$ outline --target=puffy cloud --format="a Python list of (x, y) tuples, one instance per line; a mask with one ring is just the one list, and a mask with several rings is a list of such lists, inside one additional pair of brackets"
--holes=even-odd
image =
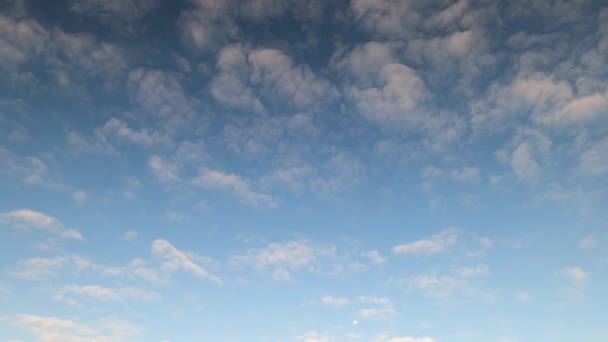
[(220, 171), (204, 169), (199, 176), (193, 179), (193, 184), (206, 188), (220, 190), (229, 192), (245, 203), (253, 207), (264, 208), (273, 208), (278, 205), (272, 196), (264, 193), (261, 193), (251, 190), (249, 184), (239, 176), (235, 174), (224, 173)]
[(458, 237), (458, 231), (455, 229), (447, 229), (435, 234), (427, 239), (423, 239), (404, 244), (394, 246), (392, 249), (393, 253), (397, 255), (405, 255), (409, 254), (418, 255), (431, 255), (443, 253), (447, 251), (456, 244)]
[(385, 260), (380, 253), (376, 250), (371, 250), (373, 251), (369, 251), (364, 254), (367, 257), (375, 264), (384, 264), (385, 262)]
[(0, 214), (0, 224), (6, 225), (18, 230), (37, 229), (48, 232), (64, 239), (71, 239), (82, 240), (83, 238), (80, 232), (74, 229), (66, 228), (61, 221), (54, 217), (46, 214), (29, 209), (20, 209), (14, 211), (6, 212)]
[(162, 239), (156, 239), (152, 245), (152, 253), (164, 259), (162, 266), (163, 270), (170, 272), (181, 270), (188, 272), (200, 278), (207, 279), (218, 285), (222, 285), (222, 280), (218, 277), (210, 273), (204, 268), (202, 266), (195, 262), (195, 256), (182, 251), (173, 246), (169, 241)]
[(212, 50), (215, 46), (224, 42), (227, 38), (235, 36), (238, 30), (234, 18), (235, 4), (230, 1), (202, 0), (188, 0), (189, 8), (181, 12), (178, 24), (183, 42), (194, 50)]
[(194, 108), (195, 102), (189, 98), (187, 94), (184, 90), (177, 74), (171, 72), (160, 70), (139, 68), (129, 72), (127, 82), (127, 86), (131, 99), (154, 117), (159, 117), (168, 121), (170, 128), (184, 124), (183, 120), (194, 115)]
[(506, 84), (496, 83), (491, 86), (486, 98), (474, 101), (471, 106), (472, 110), (471, 124), (474, 130), (481, 134), (512, 127), (520, 118), (530, 116), (533, 120), (543, 123), (548, 115), (565, 106), (573, 95), (573, 89), (569, 82), (561, 80), (556, 80), (553, 76), (538, 72), (530, 75), (518, 75), (510, 82)]
[(559, 273), (561, 276), (567, 279), (575, 285), (583, 285), (587, 282), (589, 277), (588, 273), (579, 267), (567, 267), (562, 269)]
[(416, 2), (412, 1), (382, 0), (355, 0), (350, 3), (352, 12), (356, 20), (360, 21), (364, 30), (379, 37), (396, 38), (406, 38), (414, 32), (413, 28), (417, 26), (423, 19), (420, 12), (415, 9)]
[(110, 118), (104, 125), (96, 130), (97, 137), (104, 143), (108, 143), (111, 141), (120, 140), (143, 146), (150, 146), (169, 143), (170, 139), (165, 135), (150, 130), (146, 128), (136, 129), (130, 128), (126, 122), (116, 118)]
[(290, 57), (281, 51), (274, 49), (249, 49), (240, 44), (225, 46), (218, 55), (217, 67), (219, 72), (212, 81), (210, 92), (218, 102), (243, 110), (253, 110), (258, 113), (263, 113), (279, 104), (296, 111), (311, 111), (318, 110), (320, 106), (333, 100), (338, 96), (337, 90), (326, 80), (315, 75), (307, 65), (296, 65)]

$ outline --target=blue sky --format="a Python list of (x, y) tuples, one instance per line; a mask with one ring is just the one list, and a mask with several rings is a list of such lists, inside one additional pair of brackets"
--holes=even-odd
[(608, 6), (601, 1), (534, 0), (501, 2), (481, 0), (309, 0), (75, 0), (49, 1), (2, 0), (0, 10), (0, 341), (84, 342), (117, 341), (297, 341), (446, 342), (606, 341), (605, 311), (608, 304), (608, 214)]

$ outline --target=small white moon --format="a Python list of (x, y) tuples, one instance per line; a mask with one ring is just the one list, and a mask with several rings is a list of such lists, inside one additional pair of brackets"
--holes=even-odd
[(352, 323), (354, 324), (352, 325), (356, 325), (359, 323), (355, 320), (354, 319)]

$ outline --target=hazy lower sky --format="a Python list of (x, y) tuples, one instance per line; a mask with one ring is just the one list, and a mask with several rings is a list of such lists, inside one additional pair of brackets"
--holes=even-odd
[(608, 3), (588, 0), (178, 0), (68, 0), (46, 1), (0, 0), (0, 341), (83, 342), (215, 341), (280, 342), (573, 342), (607, 341), (608, 267)]

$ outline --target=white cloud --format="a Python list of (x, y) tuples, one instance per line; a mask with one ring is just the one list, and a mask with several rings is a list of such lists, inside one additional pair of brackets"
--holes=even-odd
[(373, 339), (373, 342), (436, 342), (436, 340), (432, 338), (428, 337), (422, 337), (418, 338), (414, 337), (392, 337), (380, 336)]
[(67, 228), (56, 218), (43, 213), (28, 209), (22, 209), (3, 213), (0, 214), (0, 224), (6, 225), (18, 230), (37, 229), (51, 233), (63, 239), (71, 239), (82, 240), (83, 238), (80, 232), (74, 229)]
[(81, 190), (77, 190), (72, 193), (72, 198), (74, 201), (75, 202), (80, 205), (84, 204), (87, 200), (87, 193)]
[(497, 83), (491, 86), (486, 98), (475, 101), (472, 105), (472, 115), (471, 122), (473, 129), (482, 134), (511, 127), (522, 117), (528, 116), (541, 123), (547, 114), (554, 112), (565, 105), (573, 96), (572, 86), (568, 82), (555, 80), (553, 76), (541, 73), (528, 74), (518, 75), (509, 83), (505, 84)]
[(310, 271), (316, 271), (320, 267), (319, 263), (322, 258), (332, 256), (335, 252), (332, 247), (328, 247), (318, 246), (306, 240), (294, 240), (282, 243), (271, 243), (262, 248), (250, 249), (246, 254), (233, 256), (230, 260), (237, 265), (251, 265), (261, 271), (269, 268), (274, 269), (273, 277), (280, 276), (278, 280), (292, 280), (290, 272), (295, 270), (306, 269)]
[(149, 158), (148, 162), (148, 166), (152, 171), (154, 175), (158, 180), (162, 182), (167, 183), (175, 182), (180, 180), (179, 169), (178, 165), (174, 163), (164, 160), (159, 155), (154, 155)]
[(170, 143), (170, 139), (165, 135), (150, 130), (146, 128), (142, 128), (138, 130), (130, 128), (127, 123), (116, 118), (111, 118), (101, 127), (96, 130), (97, 137), (104, 143), (108, 143), (117, 139), (138, 145), (146, 146), (150, 146)]
[(46, 163), (38, 157), (34, 156), (21, 157), (15, 155), (8, 150), (0, 147), (0, 175), (17, 179), (27, 186), (40, 186), (62, 191), (66, 186), (54, 175), (50, 171)]
[(183, 42), (194, 50), (209, 50), (220, 44), (229, 37), (236, 35), (237, 29), (233, 16), (233, 4), (229, 1), (199, 0), (189, 0), (189, 8), (181, 12), (178, 24)]
[(604, 138), (596, 142), (592, 145), (580, 155), (579, 166), (580, 171), (585, 175), (592, 176), (602, 176), (608, 173), (608, 138)]
[(14, 325), (27, 328), (36, 338), (40, 342), (56, 342), (60, 341), (69, 342), (125, 342), (130, 341), (141, 333), (141, 328), (129, 322), (115, 319), (106, 319), (98, 321), (90, 325), (83, 323), (55, 317), (41, 316), (25, 314), (19, 314), (14, 317), (13, 321)]
[(307, 65), (296, 65), (290, 56), (276, 49), (248, 49), (239, 44), (225, 46), (220, 52), (217, 63), (218, 73), (211, 82), (211, 93), (218, 102), (240, 109), (262, 113), (278, 105), (289, 108), (293, 111), (313, 111), (321, 105), (338, 98), (337, 90), (326, 80), (315, 75)]
[(460, 277), (463, 278), (468, 278), (481, 276), (485, 276), (490, 274), (489, 268), (485, 265), (481, 264), (473, 267), (468, 267), (462, 268), (457, 272)]
[(325, 296), (321, 298), (321, 303), (326, 304), (324, 305), (339, 307), (347, 305), (350, 301), (346, 298), (341, 297)]
[(310, 331), (302, 335), (297, 337), (296, 339), (297, 341), (308, 342), (327, 342), (334, 341), (334, 338), (319, 333), (314, 331)]
[(122, 240), (132, 240), (136, 239), (138, 235), (137, 231), (130, 230), (132, 231), (126, 231), (121, 237)]
[(260, 208), (273, 208), (278, 205), (272, 196), (264, 193), (256, 192), (250, 189), (249, 185), (246, 181), (236, 174), (224, 173), (220, 171), (205, 169), (201, 171), (199, 176), (193, 179), (193, 184), (205, 188), (226, 191), (231, 193), (236, 197), (245, 203), (253, 207)]
[(443, 253), (447, 251), (456, 244), (458, 237), (458, 231), (455, 229), (446, 229), (434, 235), (427, 239), (423, 239), (408, 243), (394, 246), (392, 249), (393, 253), (397, 255), (405, 255), (409, 254), (418, 255), (431, 255)]
[(131, 99), (138, 104), (145, 110), (155, 118), (159, 117), (165, 120), (165, 128), (170, 129), (184, 124), (184, 120), (193, 116), (195, 101), (188, 97), (182, 86), (180, 81), (177, 75), (168, 71), (138, 68), (129, 72), (127, 86)]
[(53, 299), (65, 302), (69, 304), (77, 304), (78, 300), (73, 298), (84, 299), (88, 298), (101, 301), (118, 302), (123, 302), (128, 300), (145, 301), (154, 301), (160, 299), (160, 293), (148, 291), (133, 287), (112, 288), (96, 285), (70, 285), (62, 288), (54, 295)]
[(192, 274), (200, 278), (207, 279), (218, 285), (222, 285), (222, 280), (218, 277), (210, 273), (204, 268), (193, 260), (192, 256), (174, 247), (169, 241), (162, 239), (156, 239), (152, 245), (152, 253), (157, 256), (162, 257), (164, 260), (162, 266), (163, 270), (170, 272), (173, 272), (179, 270), (183, 270)]
[(516, 292), (514, 296), (516, 300), (517, 300), (520, 302), (526, 302), (530, 301), (531, 297), (531, 296), (528, 292), (518, 291), (520, 292)]
[(594, 237), (589, 235), (584, 237), (579, 241), (578, 246), (580, 249), (584, 249), (586, 250), (596, 248), (599, 244), (598, 240)]
[(589, 277), (588, 273), (583, 270), (582, 268), (578, 267), (566, 267), (559, 272), (561, 276), (569, 280), (575, 285), (583, 285), (587, 282)]
[(92, 265), (88, 259), (75, 255), (70, 256), (59, 256), (52, 258), (41, 258), (39, 257), (26, 259), (18, 261), (16, 269), (13, 273), (14, 276), (26, 279), (42, 279), (55, 276), (60, 271), (64, 269), (65, 267), (70, 266), (79, 271), (90, 268)]
[(374, 264), (381, 264), (385, 263), (385, 260), (378, 251), (374, 250), (373, 250), (365, 253), (365, 256), (369, 258)]
[(364, 305), (358, 312), (359, 315), (364, 318), (375, 319), (387, 319), (398, 314), (398, 312), (394, 309), (392, 301), (390, 299), (383, 297), (371, 297), (363, 296), (358, 298), (358, 301)]

